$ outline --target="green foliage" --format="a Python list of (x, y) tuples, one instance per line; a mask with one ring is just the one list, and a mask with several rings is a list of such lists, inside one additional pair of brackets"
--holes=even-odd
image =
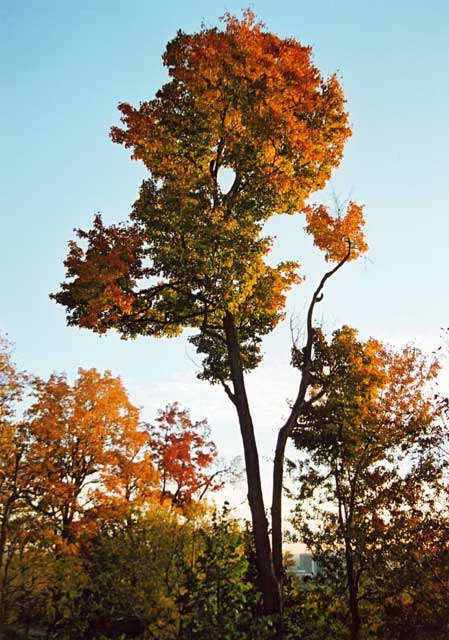
[(248, 535), (230, 516), (226, 509), (221, 513), (193, 515), (190, 520), (171, 507), (154, 504), (134, 513), (132, 519), (103, 521), (94, 538), (85, 541), (76, 555), (65, 550), (55, 556), (50, 546), (37, 545), (26, 552), (16, 567), (20, 580), (16, 579), (14, 595), (16, 599), (9, 602), (9, 614), (2, 627), (16, 638), (45, 637), (51, 640), (113, 640), (129, 638), (167, 640), (242, 640), (254, 638), (270, 640), (274, 634), (269, 618), (260, 615), (262, 610), (261, 597), (255, 582), (256, 572)]
[(90, 578), (89, 590), (84, 595), (86, 602), (85, 616), (88, 620), (88, 637), (93, 638), (112, 638), (123, 632), (125, 637), (154, 638), (165, 640), (177, 639), (180, 615), (177, 605), (177, 599), (185, 578), (184, 557), (189, 554), (192, 544), (192, 523), (183, 521), (171, 508), (154, 505), (135, 517), (132, 523), (104, 523), (101, 533), (93, 542), (86, 556), (87, 568)]
[(332, 584), (327, 584), (322, 580), (308, 579), (297, 579), (290, 577), (286, 580), (285, 591), (285, 616), (286, 638), (290, 640), (347, 640), (349, 636), (345, 620), (346, 609), (344, 601)]
[(245, 547), (246, 539), (236, 521), (230, 520), (226, 509), (220, 514), (214, 513), (209, 527), (197, 530), (196, 542), (199, 548), (197, 556), (189, 571), (182, 604), (183, 615), (183, 631), (181, 635), (183, 640), (208, 640), (213, 637), (222, 640), (248, 640), (255, 637), (263, 639), (271, 637), (272, 631), (269, 619), (252, 616), (261, 598), (253, 583), (248, 579), (249, 563)]

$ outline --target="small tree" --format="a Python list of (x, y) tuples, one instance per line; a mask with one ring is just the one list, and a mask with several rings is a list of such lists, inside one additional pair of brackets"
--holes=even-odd
[(208, 640), (208, 638), (229, 638), (229, 640), (245, 640), (256, 636), (262, 640), (266, 637), (263, 625), (258, 628), (257, 621), (251, 615), (251, 607), (254, 596), (253, 586), (248, 579), (248, 561), (245, 555), (244, 535), (237, 522), (230, 519), (225, 508), (222, 514), (214, 513), (209, 524), (204, 524), (197, 532), (197, 552), (187, 574), (187, 587), (184, 592), (182, 632), (179, 637), (186, 640)]
[[(417, 518), (423, 519), (438, 494), (438, 481), (442, 471), (439, 461), (439, 449), (446, 435), (442, 423), (437, 421), (440, 407), (434, 400), (429, 386), (439, 372), (437, 362), (424, 356), (417, 348), (409, 346), (401, 351), (395, 351), (372, 339), (365, 342), (358, 340), (356, 331), (346, 326), (334, 333), (332, 340), (329, 344), (321, 333), (316, 334), (315, 347), (314, 390), (321, 395), (319, 401), (304, 410), (293, 433), (295, 445), (307, 455), (302, 464), (300, 500), (296, 520), (303, 539), (319, 558), (324, 570), (328, 567), (330, 579), (335, 581), (342, 572), (351, 622), (351, 640), (360, 640), (363, 604), (384, 597), (390, 568), (395, 567), (398, 561), (390, 551), (394, 540), (402, 539), (404, 544), (414, 530)], [(374, 624), (375, 617), (372, 609), (364, 624)], [(303, 355), (299, 350), (295, 355), (301, 362)]]
[[(66, 263), (67, 279), (53, 299), (66, 307), (68, 323), (102, 333), (113, 327), (126, 339), (140, 335), (176, 336), (186, 327), (197, 331), (189, 340), (204, 357), (201, 378), (222, 386), (237, 411), (244, 451), (248, 490), (260, 583), (267, 614), (281, 611), (282, 553), (281, 493), (285, 444), (306, 399), (312, 355), (312, 314), (327, 279), (347, 261), (356, 258), (367, 249), (362, 233), (363, 219), (361, 207), (351, 202), (346, 211), (334, 219), (323, 206), (304, 206), (309, 195), (325, 186), (333, 168), (339, 164), (350, 131), (342, 90), (335, 75), (325, 80), (311, 60), (311, 48), (267, 32), (248, 9), (241, 20), (227, 14), (223, 29), (211, 28), (190, 36), (181, 32), (168, 45), (163, 58), (171, 79), (154, 98), (136, 109), (128, 104), (120, 104), (124, 128), (112, 127), (112, 140), (133, 149), (133, 158), (143, 161), (149, 171), (127, 225), (106, 227), (98, 215), (90, 232), (77, 231), (86, 248), (72, 241)], [(273, 239), (263, 235), (263, 224), (274, 214), (299, 212), (306, 215), (307, 231), (336, 267), (326, 274), (313, 297), (308, 314), (304, 369), (291, 415), (279, 433), (275, 456), (272, 510), (273, 566), (253, 422), (246, 392), (245, 375), (260, 363), (262, 337), (273, 330), (283, 317), (286, 291), (300, 280), (297, 261), (286, 261), (274, 267), (266, 263)], [(232, 177), (230, 189), (225, 188), (221, 179), (224, 168)]]

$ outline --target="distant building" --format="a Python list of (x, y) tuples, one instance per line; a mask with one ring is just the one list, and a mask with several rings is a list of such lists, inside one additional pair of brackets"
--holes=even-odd
[(300, 577), (312, 577), (317, 575), (318, 571), (318, 564), (310, 553), (303, 553), (295, 556), (295, 561), (289, 570), (296, 575)]

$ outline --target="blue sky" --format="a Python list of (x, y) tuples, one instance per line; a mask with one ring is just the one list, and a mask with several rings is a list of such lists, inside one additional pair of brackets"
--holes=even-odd
[[(111, 370), (123, 378), (133, 400), (143, 406), (148, 418), (169, 401), (179, 400), (191, 408), (194, 417), (208, 416), (220, 449), (228, 454), (241, 452), (233, 412), (221, 392), (195, 380), (195, 355), (184, 339), (123, 342), (113, 335), (101, 337), (65, 326), (64, 311), (47, 298), (64, 277), (63, 262), (74, 227), (89, 228), (93, 215), (100, 210), (108, 223), (125, 219), (145, 171), (130, 159), (127, 151), (108, 140), (109, 127), (118, 122), (117, 103), (150, 99), (166, 77), (160, 58), (166, 43), (180, 29), (189, 32), (198, 30), (202, 21), (213, 26), (224, 12), (239, 13), (244, 4), (233, 2), (197, 1), (193, 5), (182, 2), (56, 0), (0, 0), (0, 59), (3, 96), (1, 103), (1, 220), (0, 249), (1, 271), (0, 328), (15, 344), (15, 358), (20, 366), (42, 376), (65, 369), (72, 377), (79, 366)], [(448, 277), (449, 273), (449, 121), (449, 4), (444, 0), (340, 1), (303, 2), (262, 0), (251, 5), (266, 27), (282, 36), (292, 36), (313, 47), (315, 61), (325, 75), (337, 71), (344, 88), (354, 132), (342, 164), (333, 179), (333, 189), (343, 199), (348, 195), (365, 204), (369, 257), (347, 267), (329, 286), (317, 317), (331, 330), (345, 323), (358, 327), (361, 333), (400, 344), (413, 339), (430, 351), (440, 343), (440, 327), (449, 325)], [(263, 455), (269, 456), (275, 440), (275, 429), (286, 406), (285, 399), (294, 393), (296, 381), (288, 366), (290, 346), (288, 322), (266, 341), (266, 362), (249, 383)], [(270, 231), (277, 236), (276, 256), (300, 259), (308, 282), (290, 297), (288, 311), (301, 324), (312, 288), (325, 267), (303, 232), (301, 217), (270, 222)]]

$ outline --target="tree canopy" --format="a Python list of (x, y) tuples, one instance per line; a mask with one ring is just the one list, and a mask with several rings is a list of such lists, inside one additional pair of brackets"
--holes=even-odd
[[(362, 233), (363, 217), (361, 207), (351, 202), (344, 216), (333, 218), (324, 206), (304, 206), (307, 198), (325, 185), (333, 168), (339, 165), (350, 130), (342, 90), (336, 76), (324, 80), (311, 60), (311, 49), (292, 39), (283, 39), (266, 31), (248, 10), (241, 21), (229, 15), (224, 18), (224, 29), (212, 28), (190, 36), (181, 32), (167, 46), (163, 59), (171, 78), (152, 100), (143, 102), (136, 108), (124, 103), (119, 106), (124, 127), (112, 127), (111, 139), (132, 149), (132, 157), (143, 161), (149, 172), (126, 225), (106, 227), (98, 216), (91, 231), (77, 231), (86, 248), (72, 241), (66, 263), (68, 279), (53, 297), (67, 309), (69, 323), (102, 332), (115, 327), (125, 338), (140, 335), (177, 335), (185, 326), (202, 330), (191, 340), (206, 357), (203, 375), (213, 381), (230, 379), (223, 342), (223, 317), (230, 312), (235, 317), (245, 369), (252, 369), (260, 359), (259, 338), (273, 329), (283, 314), (286, 290), (301, 279), (298, 262), (288, 261), (273, 267), (265, 263), (273, 241), (262, 233), (264, 222), (275, 213), (305, 213), (307, 230), (329, 259), (338, 261), (347, 253), (346, 239), (351, 239), (351, 260), (367, 249)], [(221, 178), (225, 169), (233, 182), (227, 191)]]

